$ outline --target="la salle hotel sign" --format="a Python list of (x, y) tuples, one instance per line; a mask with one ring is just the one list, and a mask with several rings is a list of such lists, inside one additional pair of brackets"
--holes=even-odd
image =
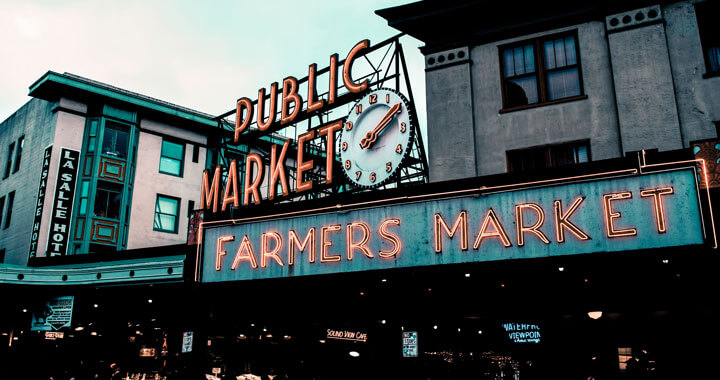
[(262, 220), (241, 220), (205, 227), (201, 274), (203, 282), (216, 282), (286, 277), (356, 271), (541, 257), (703, 244), (704, 235), (695, 170), (689, 168), (651, 173), (568, 181), (551, 185), (460, 195), (456, 193), (409, 197), (394, 204), (375, 207), (371, 204), (357, 205), (350, 210), (327, 211), (309, 210), (306, 215), (269, 216)]

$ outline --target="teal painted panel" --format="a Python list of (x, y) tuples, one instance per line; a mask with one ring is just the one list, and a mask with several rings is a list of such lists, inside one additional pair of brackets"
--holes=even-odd
[[(202, 282), (215, 282), (297, 276), (406, 267), (530, 258), (704, 244), (695, 175), (692, 168), (674, 171), (551, 186), (546, 187), (412, 203), (244, 224), (205, 228), (202, 277)], [(524, 245), (518, 245), (516, 218), (516, 204), (536, 203), (544, 212), (544, 220), (535, 233), (524, 232)], [(451, 239), (441, 229), (442, 253), (436, 253), (435, 230), (436, 214), (440, 214), (450, 227), (462, 211), (467, 212), (467, 250), (462, 250), (460, 231)], [(560, 200), (563, 214), (578, 197), (585, 198), (567, 220), (590, 237), (583, 241), (565, 229), (565, 241), (560, 243), (556, 233), (555, 201)], [(366, 256), (361, 249), (352, 249), (353, 259), (349, 260), (346, 245), (347, 225), (354, 222), (363, 222), (369, 226), (369, 238), (366, 246), (373, 258)], [(477, 250), (473, 245), (490, 208), (494, 211), (512, 246), (506, 247), (499, 238), (485, 238)], [(634, 236), (608, 237), (603, 194), (631, 192), (632, 198), (611, 201), (611, 213), (620, 215), (613, 219), (614, 229), (619, 230), (635, 228)], [(290, 230), (295, 230), (301, 242), (312, 228), (316, 230), (316, 261), (311, 264), (309, 246), (303, 253), (296, 247), (295, 265), (289, 265)], [(661, 196), (666, 232), (659, 233), (654, 197), (641, 197), (640, 190), (672, 187), (674, 193)], [(262, 235), (273, 232), (279, 234), (282, 244), (277, 260), (269, 256), (263, 269), (261, 254)], [(328, 255), (339, 257), (338, 262), (321, 262), (322, 226), (340, 225), (341, 231), (327, 233), (326, 244)], [(398, 254), (388, 258), (380, 257), (379, 250), (387, 251), (394, 247), (390, 235), (397, 237), (403, 244)], [(537, 212), (527, 209), (523, 211), (523, 226), (528, 227), (540, 222)], [(247, 250), (239, 250), (246, 235), (259, 267), (253, 268)], [(381, 222), (394, 218), (400, 220), (400, 225), (387, 225), (384, 238), (380, 233)], [(217, 255), (218, 238), (222, 236), (232, 238), (221, 245), (225, 255)], [(363, 241), (363, 232), (358, 228), (353, 228), (353, 242)], [(275, 238), (266, 237), (268, 253), (276, 247)], [(232, 265), (236, 257), (240, 258), (234, 270)], [(539, 235), (547, 238), (549, 243), (542, 242)], [(220, 270), (215, 269), (219, 256)], [(492, 226), (485, 231), (496, 231)]]
[(105, 115), (113, 117), (122, 120), (132, 123), (136, 123), (136, 113), (134, 112), (118, 108), (111, 105), (105, 104), (103, 112)]

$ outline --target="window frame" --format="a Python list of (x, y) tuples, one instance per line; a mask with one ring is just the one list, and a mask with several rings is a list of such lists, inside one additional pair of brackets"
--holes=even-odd
[(10, 176), (13, 163), (14, 151), (16, 142), (15, 144), (14, 140), (13, 142), (9, 144), (8, 149), (7, 161), (6, 163), (5, 172), (3, 178), (4, 179), (8, 178)]
[[(497, 46), (500, 71), (500, 81), (502, 101), (502, 107), (499, 113), (504, 113), (562, 103), (585, 99), (588, 97), (584, 90), (584, 84), (578, 34), (578, 30), (575, 29), (566, 31), (544, 35)], [(526, 45), (532, 45), (534, 49), (534, 56), (535, 72), (538, 94), (538, 103), (514, 106), (508, 106), (507, 78), (505, 76), (504, 50), (524, 46)], [(545, 63), (545, 55), (544, 42), (550, 40), (569, 37), (574, 37), (575, 43), (575, 48), (576, 64), (572, 65), (567, 65), (560, 68), (547, 69)], [(574, 96), (551, 100), (549, 100), (549, 93), (547, 75), (555, 71), (563, 70), (576, 67), (578, 71), (578, 81), (580, 94)], [(530, 76), (533, 74), (525, 74), (515, 77), (525, 77)]]
[(559, 143), (534, 146), (506, 151), (506, 173), (528, 173), (528, 170), (513, 170), (513, 162), (511, 159), (512, 156), (523, 152), (538, 151), (543, 153), (544, 159), (544, 166), (541, 168), (536, 168), (532, 170), (543, 170), (565, 168), (571, 166), (586, 163), (584, 162), (577, 162), (573, 164), (565, 165), (556, 165), (556, 150), (563, 147), (576, 149), (581, 146), (586, 146), (587, 162), (592, 162), (591, 144), (589, 139), (584, 140), (577, 140)]
[(8, 194), (7, 199), (7, 210), (5, 213), (5, 219), (3, 223), (3, 229), (6, 229), (10, 227), (11, 220), (15, 197), (15, 191), (12, 191)]
[(21, 162), (23, 149), (25, 141), (25, 137), (24, 135), (20, 137), (19, 136), (17, 143), (15, 151), (15, 161), (13, 165), (13, 168), (12, 173), (16, 173), (19, 170)]
[[(153, 215), (153, 231), (175, 234), (178, 234), (179, 228), (179, 221), (181, 209), (181, 198), (176, 197), (157, 193), (156, 198), (155, 207)], [(156, 228), (155, 223), (155, 218), (158, 213), (158, 207), (159, 201), (161, 197), (164, 198), (174, 200), (177, 204), (177, 208), (175, 216), (175, 223), (173, 231), (159, 228)], [(165, 215), (172, 215), (170, 214), (160, 212), (160, 214)]]
[(2, 226), (2, 222), (4, 221), (4, 216), (6, 196), (2, 195), (4, 196), (0, 196), (0, 226)]
[[(164, 174), (182, 178), (184, 177), (184, 165), (186, 150), (186, 143), (176, 140), (164, 137), (162, 137), (161, 147), (160, 152), (160, 157), (158, 167), (158, 173)], [(162, 170), (162, 159), (165, 158), (173, 160), (177, 160), (177, 159), (163, 155), (162, 151), (163, 146), (166, 142), (173, 144), (181, 145), (182, 149), (179, 172), (178, 174), (173, 173)]]

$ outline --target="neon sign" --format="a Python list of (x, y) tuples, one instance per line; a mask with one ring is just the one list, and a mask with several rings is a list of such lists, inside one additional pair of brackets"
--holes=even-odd
[(703, 244), (704, 238), (695, 173), (691, 168), (678, 170), (492, 193), (480, 197), (461, 195), (451, 198), (434, 199), (429, 195), (421, 200), (407, 198), (407, 202), (379, 207), (359, 206), (349, 211), (318, 213), (282, 218), (236, 220), (233, 224), (211, 223), (205, 226), (202, 281), (210, 282), (283, 277), (405, 267), (526, 258), (599, 252), (625, 251), (649, 248)]

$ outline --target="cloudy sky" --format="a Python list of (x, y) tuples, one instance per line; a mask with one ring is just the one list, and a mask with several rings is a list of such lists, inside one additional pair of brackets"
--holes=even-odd
[[(29, 100), (28, 87), (48, 70), (72, 73), (212, 114), (219, 114), (234, 107), (235, 100), (242, 96), (257, 97), (257, 89), (290, 75), (305, 77), (309, 63), (317, 62), (319, 67), (327, 66), (329, 55), (337, 52), (342, 58), (356, 42), (368, 38), (373, 44), (395, 35), (397, 31), (387, 26), (386, 21), (374, 14), (375, 10), (405, 3), (412, 0), (333, 1), (329, 0), (283, 1), (265, 0), (180, 1), (32, 0), (0, 0), (0, 122)], [(421, 122), (424, 129), (424, 84), (423, 61), (418, 49), (422, 42), (404, 36), (402, 41), (406, 55)]]

